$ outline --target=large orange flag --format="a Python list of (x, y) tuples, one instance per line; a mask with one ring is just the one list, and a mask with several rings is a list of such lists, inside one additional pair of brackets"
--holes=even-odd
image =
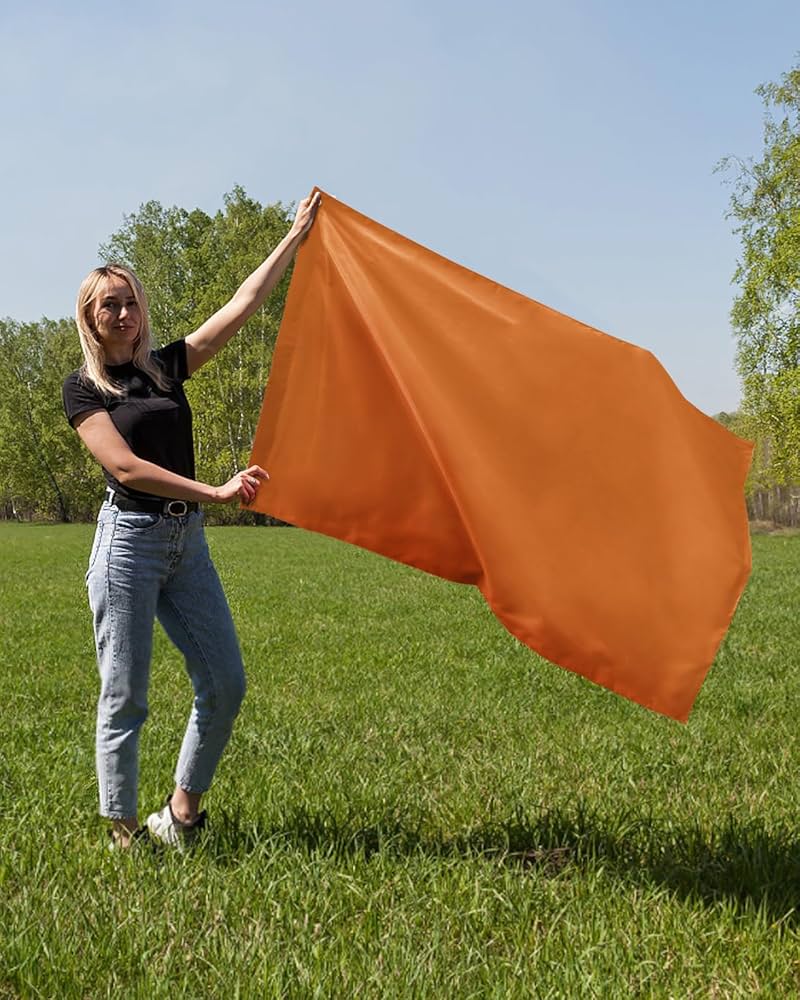
[(251, 458), (271, 473), (253, 508), (456, 581), (477, 585), (499, 620), (518, 638), (548, 659), (657, 711), (684, 721), (732, 617), (749, 573), (750, 551), (743, 487), (753, 449), (686, 401), (654, 356), (541, 305), (441, 257), (324, 194), (316, 221), (298, 256)]

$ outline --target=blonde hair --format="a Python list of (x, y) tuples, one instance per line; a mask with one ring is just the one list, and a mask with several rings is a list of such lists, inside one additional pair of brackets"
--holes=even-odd
[(149, 320), (147, 296), (141, 283), (133, 271), (123, 265), (112, 263), (93, 269), (82, 282), (78, 293), (76, 307), (76, 320), (84, 362), (80, 370), (82, 377), (103, 393), (114, 396), (125, 395), (125, 388), (110, 378), (105, 368), (105, 353), (101, 342), (93, 326), (91, 307), (97, 297), (101, 283), (113, 275), (126, 281), (138, 306), (141, 318), (139, 333), (134, 344), (133, 364), (152, 378), (159, 388), (166, 391), (169, 387), (169, 383), (153, 353), (154, 348)]

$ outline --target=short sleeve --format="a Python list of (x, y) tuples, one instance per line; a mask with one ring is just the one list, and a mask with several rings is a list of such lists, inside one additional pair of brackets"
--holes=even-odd
[(62, 385), (62, 398), (65, 414), (69, 422), (73, 427), (75, 418), (82, 414), (106, 409), (102, 395), (97, 389), (82, 379), (78, 370), (69, 375)]
[(165, 372), (169, 378), (181, 383), (189, 379), (186, 343), (185, 339), (180, 339), (172, 342), (154, 352), (163, 367)]

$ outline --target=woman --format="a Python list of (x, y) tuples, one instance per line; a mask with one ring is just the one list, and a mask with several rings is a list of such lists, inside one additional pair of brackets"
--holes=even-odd
[(175, 771), (175, 787), (164, 808), (148, 816), (147, 828), (154, 839), (181, 849), (193, 839), (206, 817), (199, 807), (232, 730), (245, 690), (244, 672), (232, 618), (204, 539), (199, 503), (251, 502), (267, 473), (257, 465), (246, 469), (221, 486), (210, 486), (195, 479), (191, 414), (181, 383), (212, 358), (261, 306), (280, 278), (314, 219), (320, 196), (318, 192), (300, 202), (291, 230), (265, 261), (245, 280), (232, 299), (193, 333), (158, 350), (152, 348), (145, 293), (137, 277), (127, 268), (112, 264), (93, 270), (81, 285), (75, 310), (85, 365), (65, 379), (63, 395), (67, 418), (103, 469), (109, 489), (99, 515), (87, 576), (101, 684), (97, 716), (96, 755), (101, 815), (112, 819), (112, 847), (128, 848), (138, 833), (138, 737), (146, 716), (153, 624), (156, 616), (184, 657), (194, 690), (194, 702)]

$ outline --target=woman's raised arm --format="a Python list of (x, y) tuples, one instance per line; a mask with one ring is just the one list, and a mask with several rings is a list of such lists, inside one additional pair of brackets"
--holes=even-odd
[(263, 304), (284, 273), (303, 238), (313, 222), (320, 199), (320, 193), (316, 192), (299, 202), (295, 218), (290, 230), (268, 257), (253, 273), (248, 276), (230, 300), (191, 334), (186, 337), (188, 370), (190, 375), (212, 358)]

